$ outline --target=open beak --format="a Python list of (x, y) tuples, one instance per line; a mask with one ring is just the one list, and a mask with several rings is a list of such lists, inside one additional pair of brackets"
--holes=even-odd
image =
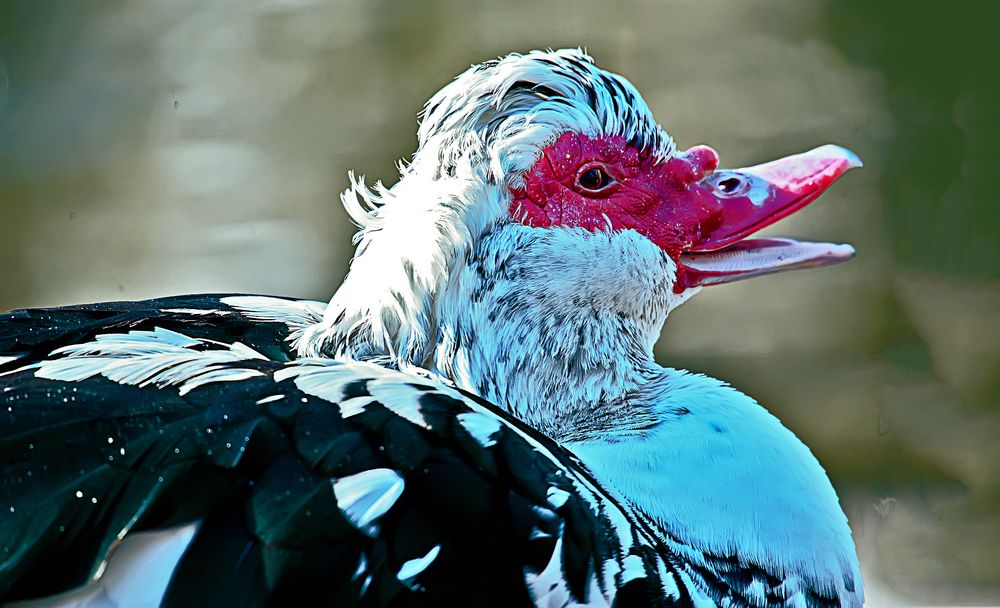
[(743, 169), (714, 171), (694, 186), (692, 194), (703, 200), (711, 200), (714, 213), (709, 221), (702, 225), (698, 235), (681, 251), (677, 290), (703, 285), (718, 284), (780, 271), (824, 266), (846, 261), (855, 255), (851, 245), (801, 241), (790, 238), (770, 238), (750, 239), (746, 237), (802, 208), (817, 198), (845, 172), (863, 164), (855, 154), (839, 146), (826, 145), (804, 153)]

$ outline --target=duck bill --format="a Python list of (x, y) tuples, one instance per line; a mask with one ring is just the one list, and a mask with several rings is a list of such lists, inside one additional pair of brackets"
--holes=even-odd
[(700, 184), (701, 195), (716, 198), (718, 211), (708, 229), (702, 228), (699, 238), (680, 254), (678, 289), (728, 282), (786, 270), (821, 267), (846, 261), (855, 256), (851, 245), (802, 241), (790, 238), (746, 239), (752, 234), (801, 209), (816, 199), (847, 171), (861, 165), (859, 158), (852, 152), (838, 146), (826, 145), (804, 153), (743, 169), (715, 171)]

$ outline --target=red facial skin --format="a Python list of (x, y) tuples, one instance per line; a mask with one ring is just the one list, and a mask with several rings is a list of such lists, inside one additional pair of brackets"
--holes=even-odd
[[(719, 250), (792, 213), (813, 201), (847, 170), (861, 165), (856, 155), (838, 146), (826, 146), (757, 166), (733, 171), (718, 171), (719, 157), (711, 147), (697, 146), (661, 162), (616, 136), (595, 138), (567, 132), (548, 148), (524, 177), (525, 186), (513, 189), (510, 210), (514, 220), (532, 227), (579, 227), (591, 231), (632, 229), (651, 240), (678, 263), (677, 291), (699, 284), (696, 278), (687, 276), (680, 255)], [(586, 187), (580, 178), (596, 166), (611, 179), (603, 188)]]
[[(593, 231), (609, 228), (613, 231), (633, 229), (645, 236), (673, 257), (708, 235), (722, 220), (721, 202), (714, 196), (706, 196), (697, 186), (699, 181), (718, 167), (718, 155), (710, 148), (701, 145), (659, 164), (653, 156), (643, 154), (620, 137), (594, 138), (568, 132), (546, 149), (542, 157), (525, 176), (525, 186), (514, 190), (510, 211), (517, 221), (533, 227), (565, 226), (582, 228)], [(613, 180), (597, 192), (580, 185), (580, 176), (593, 167), (601, 167)], [(684, 200), (684, 204), (667, 205), (663, 202)]]

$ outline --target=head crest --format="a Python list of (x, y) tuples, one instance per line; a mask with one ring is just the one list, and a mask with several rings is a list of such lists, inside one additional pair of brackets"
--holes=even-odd
[[(426, 105), (418, 135), (420, 151), (430, 147), (445, 153), (438, 158), (445, 172), (460, 154), (466, 139), (472, 134), (488, 149), (496, 152), (505, 169), (526, 170), (536, 160), (540, 148), (569, 131), (592, 135), (620, 136), (639, 149), (663, 159), (673, 154), (674, 142), (656, 121), (639, 93), (627, 79), (596, 67), (592, 58), (578, 49), (510, 55), (472, 67), (434, 95)], [(523, 152), (529, 159), (517, 159)]]

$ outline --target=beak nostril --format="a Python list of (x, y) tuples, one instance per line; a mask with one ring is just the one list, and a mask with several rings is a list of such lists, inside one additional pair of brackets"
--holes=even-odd
[(737, 177), (730, 177), (720, 181), (717, 186), (720, 191), (726, 194), (730, 194), (739, 190), (742, 184), (742, 180)]

